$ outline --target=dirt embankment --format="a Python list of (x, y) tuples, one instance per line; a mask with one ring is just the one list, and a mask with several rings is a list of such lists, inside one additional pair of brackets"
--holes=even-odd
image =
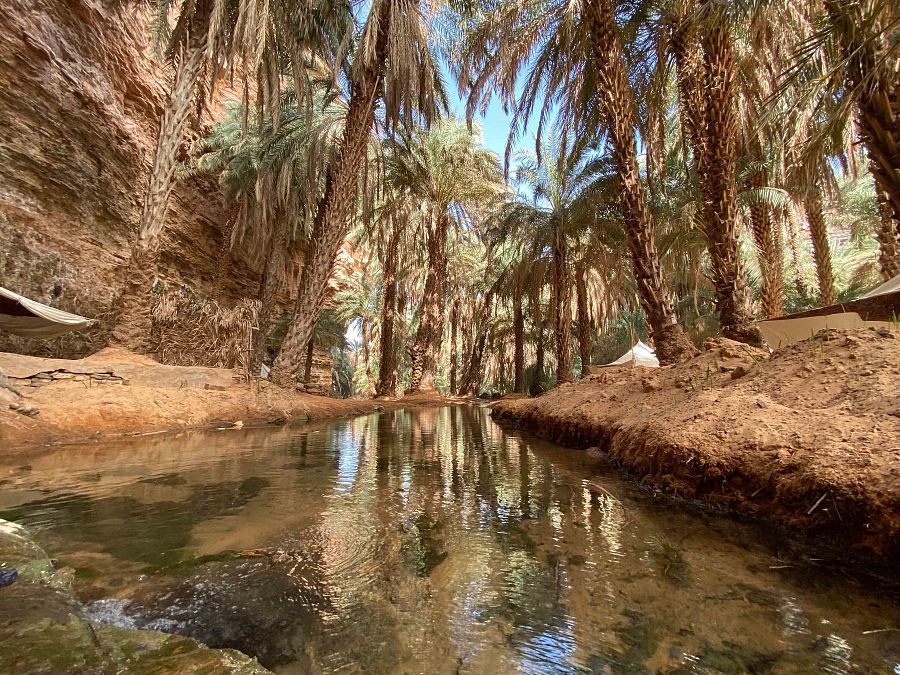
[(674, 496), (772, 520), (808, 532), (824, 545), (836, 544), (893, 558), (900, 557), (900, 332), (872, 329), (855, 331), (824, 331), (813, 338), (768, 354), (728, 340), (711, 340), (701, 355), (681, 365), (655, 370), (625, 367), (603, 371), (572, 385), (564, 385), (536, 399), (503, 400), (495, 404), (493, 415), (565, 445), (602, 448), (616, 464), (649, 485)]
[(363, 414), (385, 407), (441, 405), (446, 401), (435, 397), (417, 397), (395, 400), (342, 400), (285, 389), (266, 382), (245, 383), (230, 369), (170, 366), (117, 349), (107, 349), (83, 360), (44, 359), (0, 352), (0, 370), (20, 396), (0, 385), (0, 452), (11, 453), (53, 443), (78, 442), (105, 436), (175, 431), (184, 429), (288, 422)]

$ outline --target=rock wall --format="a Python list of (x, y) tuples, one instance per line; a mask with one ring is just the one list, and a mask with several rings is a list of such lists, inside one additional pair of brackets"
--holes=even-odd
[[(143, 192), (152, 159), (159, 116), (172, 72), (154, 58), (146, 16), (127, 4), (94, 0), (5, 0), (0, 6), (0, 237), (0, 284), (37, 300), (92, 317), (103, 317), (120, 285), (118, 269), (124, 263), (137, 229)], [(180, 183), (173, 197), (161, 259), (161, 277), (175, 285), (185, 284), (206, 296), (222, 246), (225, 215), (221, 195), (214, 180), (199, 178)], [(236, 260), (218, 301), (228, 305), (243, 295), (256, 296), (257, 274), (245, 261)], [(97, 346), (82, 337), (27, 346), (25, 350), (56, 350), (55, 356), (77, 357)], [(195, 124), (194, 134), (211, 121), (208, 114)]]
[[(152, 160), (160, 113), (171, 78), (171, 68), (155, 59), (148, 17), (136, 4), (104, 0), (4, 0), (0, 5), (0, 285), (39, 301), (100, 320), (97, 328), (52, 340), (25, 340), (0, 333), (0, 350), (63, 358), (83, 357), (105, 345), (109, 309), (122, 281), (119, 275), (137, 231), (143, 194)], [(220, 289), (214, 289), (212, 281), (226, 243), (223, 233), (226, 215), (220, 190), (213, 179), (200, 177), (179, 181), (172, 198), (160, 261), (160, 276), (173, 291), (183, 285), (225, 307), (257, 294), (260, 273), (241, 251), (231, 251), (231, 266)], [(221, 87), (214, 106), (195, 121), (184, 146), (206, 131), (221, 108), (217, 102), (235, 94)], [(330, 358), (316, 365), (316, 379), (330, 384)]]

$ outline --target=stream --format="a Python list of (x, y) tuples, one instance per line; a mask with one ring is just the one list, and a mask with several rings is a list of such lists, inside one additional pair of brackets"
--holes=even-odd
[(485, 407), (458, 406), (390, 411), (346, 420), (287, 427), (186, 433), (53, 449), (38, 454), (0, 459), (0, 517), (24, 524), (59, 565), (75, 568), (75, 589), (96, 621), (189, 635), (215, 647), (235, 647), (281, 673), (889, 673), (900, 674), (900, 605), (895, 589), (788, 555), (786, 542), (768, 528), (661, 501), (620, 477), (597, 455), (562, 448), (494, 423)]

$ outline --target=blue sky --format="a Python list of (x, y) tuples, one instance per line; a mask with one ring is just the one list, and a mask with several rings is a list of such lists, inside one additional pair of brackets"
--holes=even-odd
[[(493, 151), (503, 160), (510, 127), (511, 116), (503, 112), (502, 107), (497, 97), (493, 97), (485, 115), (474, 120), (482, 127), (484, 146)], [(459, 96), (456, 82), (444, 66), (443, 71), (452, 112), (460, 119), (465, 119), (466, 111), (466, 101)], [(534, 144), (535, 116), (530, 121), (525, 134), (521, 134), (514, 145), (514, 149), (532, 149)]]

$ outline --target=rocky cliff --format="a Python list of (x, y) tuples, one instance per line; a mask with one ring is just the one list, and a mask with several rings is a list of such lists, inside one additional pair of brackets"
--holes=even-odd
[[(138, 224), (143, 192), (152, 158), (159, 116), (172, 70), (154, 58), (146, 17), (127, 3), (98, 0), (5, 0), (0, 6), (0, 285), (45, 303), (92, 317), (104, 317), (119, 286), (119, 266), (125, 261)], [(174, 193), (161, 260), (161, 275), (173, 288), (184, 284), (207, 298), (214, 292), (210, 284), (223, 244), (225, 214), (219, 189), (212, 179), (195, 178), (180, 183)], [(100, 346), (102, 328), (89, 333), (41, 343), (10, 342), (9, 336), (0, 336), (0, 348), (64, 357), (82, 356)], [(232, 269), (216, 300), (229, 306), (242, 296), (256, 297), (257, 273), (235, 251)], [(194, 124), (194, 135), (210, 122), (209, 112)]]

